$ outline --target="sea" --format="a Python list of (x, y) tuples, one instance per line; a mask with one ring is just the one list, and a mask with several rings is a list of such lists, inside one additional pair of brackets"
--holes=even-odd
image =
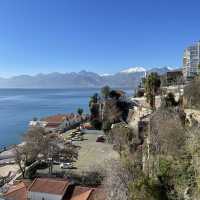
[[(95, 93), (99, 93), (101, 89), (0, 89), (0, 149), (1, 149), (7, 146), (17, 144), (21, 142), (22, 136), (27, 130), (29, 121), (36, 117), (37, 118), (41, 118), (47, 116), (56, 114), (71, 113), (75, 113), (79, 107), (83, 108), (85, 113), (89, 113), (88, 103), (90, 97)], [(124, 90), (127, 94), (129, 96), (133, 94), (133, 90), (129, 89)]]

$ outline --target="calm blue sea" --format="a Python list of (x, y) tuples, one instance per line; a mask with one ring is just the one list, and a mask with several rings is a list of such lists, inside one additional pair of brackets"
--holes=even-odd
[[(61, 113), (67, 113), (76, 112), (78, 107), (82, 107), (86, 113), (88, 110), (88, 101), (90, 96), (99, 91), (99, 89), (0, 89), (0, 148), (6, 145), (16, 144), (20, 142), (22, 134), (26, 131), (28, 122), (34, 117), (38, 118), (54, 114)], [(126, 91), (128, 94), (132, 93), (131, 89)]]

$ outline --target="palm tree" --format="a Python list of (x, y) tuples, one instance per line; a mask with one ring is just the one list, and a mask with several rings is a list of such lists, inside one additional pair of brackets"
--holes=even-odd
[(145, 89), (147, 100), (148, 104), (149, 103), (152, 110), (155, 110), (155, 96), (157, 92), (160, 87), (161, 83), (160, 79), (157, 73), (152, 72), (152, 73), (148, 75), (147, 79), (145, 81)]
[(111, 90), (109, 86), (105, 86), (101, 88), (101, 96), (106, 99), (108, 98)]
[(92, 104), (98, 103), (99, 99), (99, 97), (98, 93), (95, 93), (94, 95), (90, 97), (89, 106), (91, 109)]
[(99, 112), (100, 106), (100, 98), (98, 94), (99, 93), (95, 93), (94, 95), (90, 97), (89, 106), (91, 114), (91, 118), (95, 119), (99, 118), (99, 114), (100, 110)]
[(79, 108), (78, 107), (77, 112), (81, 117), (84, 111), (82, 108)]

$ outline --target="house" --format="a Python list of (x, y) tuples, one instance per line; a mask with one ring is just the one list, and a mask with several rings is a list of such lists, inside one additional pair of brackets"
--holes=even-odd
[(23, 180), (20, 182), (10, 187), (10, 188), (4, 195), (5, 200), (105, 200), (105, 194), (103, 190), (104, 189), (95, 188), (91, 188), (87, 187), (77, 186), (65, 179), (47, 178), (37, 178), (31, 183), (27, 183), (27, 182)]
[(63, 128), (63, 129), (70, 125), (68, 119), (68, 115), (60, 114), (57, 115), (49, 116), (42, 119), (41, 122), (42, 120), (45, 124), (46, 123), (45, 129), (48, 131), (55, 131), (59, 129)]
[(68, 181), (63, 180), (49, 179), (45, 178), (43, 179), (35, 179), (28, 189), (27, 196), (28, 199), (33, 200), (62, 200), (65, 194), (65, 192), (70, 184)]
[(71, 127), (77, 125), (83, 121), (87, 120), (88, 119), (88, 115), (84, 115), (80, 116), (81, 115), (70, 113), (72, 114), (59, 114), (51, 116), (46, 117), (41, 119), (42, 120), (33, 120), (29, 122), (29, 126), (32, 127), (41, 127), (46, 129), (46, 131), (50, 131), (53, 132), (70, 128)]
[(9, 188), (9, 189), (4, 195), (4, 199), (9, 200), (28, 200), (27, 196), (27, 192), (28, 188), (31, 183), (25, 182), (27, 181), (23, 181), (21, 182), (16, 184)]
[(67, 194), (66, 197), (62, 200), (70, 200), (68, 199), (73, 200), (90, 200), (90, 197), (93, 191), (93, 189), (92, 188), (84, 187), (77, 186), (75, 187), (74, 188), (74, 189), (71, 195), (68, 195), (71, 197), (67, 197)]
[(40, 127), (45, 128), (47, 124), (47, 122), (38, 120), (31, 120), (29, 123), (29, 127)]

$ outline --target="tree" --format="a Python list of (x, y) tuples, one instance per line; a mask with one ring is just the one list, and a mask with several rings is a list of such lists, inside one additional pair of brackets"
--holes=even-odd
[(77, 146), (76, 146), (72, 144), (66, 144), (61, 148), (59, 148), (58, 147), (57, 152), (53, 152), (53, 157), (56, 158), (56, 157), (54, 156), (59, 155), (59, 157), (57, 157), (57, 159), (61, 159), (62, 157), (63, 161), (65, 161), (72, 162), (78, 159), (78, 150)]
[(110, 99), (108, 100), (104, 103), (103, 110), (103, 120), (105, 121), (109, 121), (110, 123), (114, 123), (122, 121), (122, 111), (118, 105), (118, 101), (114, 99)]
[(18, 146), (15, 146), (14, 151), (15, 157), (15, 161), (16, 163), (19, 167), (22, 174), (22, 177), (25, 178), (26, 167), (25, 163), (27, 162), (28, 152), (24, 151), (24, 149)]
[(135, 136), (132, 130), (124, 123), (117, 123), (119, 124), (115, 124), (115, 126), (111, 129), (110, 134), (108, 139), (113, 143), (114, 148), (119, 154), (121, 158), (123, 152), (128, 149), (129, 151), (132, 146), (133, 142), (133, 139), (135, 139)]
[(101, 96), (106, 99), (108, 98), (111, 90), (109, 86), (105, 86), (101, 88)]
[(99, 120), (99, 111), (100, 105), (99, 101), (100, 99), (98, 94), (96, 92), (94, 95), (90, 97), (89, 106), (91, 114), (91, 119)]
[(82, 115), (84, 110), (82, 108), (78, 108), (77, 111), (77, 112), (81, 117)]
[(106, 176), (104, 182), (104, 186), (107, 198), (105, 199), (112, 200), (130, 200), (131, 198), (132, 191), (130, 189), (130, 185), (140, 177), (142, 177), (143, 174), (142, 169), (142, 162), (141, 155), (139, 156), (136, 154), (129, 157), (130, 156), (128, 153), (124, 153), (121, 158), (120, 160), (112, 160), (107, 163), (106, 172)]
[(198, 76), (199, 77), (195, 77), (193, 81), (192, 81), (187, 85), (186, 85), (184, 89), (183, 102), (184, 106), (189, 108), (200, 109), (200, 88), (199, 90), (200, 86), (200, 77)]
[(186, 138), (185, 129), (184, 129), (182, 121), (179, 114), (176, 110), (172, 108), (167, 108), (169, 109), (160, 109), (158, 110), (151, 116), (150, 121), (150, 134), (149, 136), (151, 145), (151, 149), (153, 154), (162, 155), (160, 154), (167, 156), (167, 155), (174, 156), (174, 158), (181, 154), (183, 152), (183, 148), (185, 144)]
[(89, 106), (90, 107), (93, 105), (91, 104), (98, 103), (99, 99), (100, 99), (98, 93), (95, 93), (94, 95), (90, 97)]
[[(51, 134), (47, 134), (43, 128), (35, 127), (30, 129), (29, 129), (27, 133), (23, 136), (23, 145), (17, 146), (16, 145), (15, 152), (15, 158), (16, 162), (19, 166), (20, 169), (23, 176), (23, 178), (26, 174), (26, 172), (30, 167), (30, 170), (34, 168), (33, 173), (35, 170), (35, 166), (38, 166), (33, 163), (43, 160), (47, 163), (49, 163), (49, 172), (52, 173), (52, 168), (53, 160), (56, 159), (60, 160), (61, 158), (66, 161), (76, 160), (78, 157), (78, 152), (77, 147), (71, 144), (64, 144), (64, 141), (60, 140), (57, 136), (53, 138)], [(31, 172), (31, 176), (33, 175)], [(32, 167), (30, 166), (35, 165)]]
[(48, 150), (50, 142), (50, 138), (46, 135), (46, 133), (44, 129), (39, 127), (33, 127), (35, 128), (30, 128), (27, 132), (23, 137), (23, 144), (15, 147), (15, 160), (19, 167), (21, 171), (23, 177), (25, 176), (26, 172), (26, 168), (38, 159), (39, 155), (41, 154), (44, 156), (43, 157), (47, 158)]
[(160, 88), (161, 82), (159, 77), (158, 74), (153, 72), (154, 73), (149, 74), (145, 82), (145, 90), (147, 99), (147, 103), (148, 102), (150, 103), (150, 107), (154, 110), (155, 110), (155, 97), (158, 90)]
[(191, 167), (194, 171), (194, 173), (193, 177), (191, 175), (191, 178), (193, 178), (191, 181), (191, 183), (196, 183), (195, 185), (193, 184), (193, 185), (191, 184), (188, 188), (193, 190), (193, 194), (191, 195), (194, 197), (190, 199), (200, 199), (200, 193), (199, 195), (200, 185), (200, 169), (199, 165), (200, 151), (199, 152), (200, 146), (200, 140), (199, 127), (197, 126), (193, 126), (195, 127), (190, 128), (187, 133), (188, 133), (187, 150), (189, 151), (191, 159), (190, 164), (191, 162)]

